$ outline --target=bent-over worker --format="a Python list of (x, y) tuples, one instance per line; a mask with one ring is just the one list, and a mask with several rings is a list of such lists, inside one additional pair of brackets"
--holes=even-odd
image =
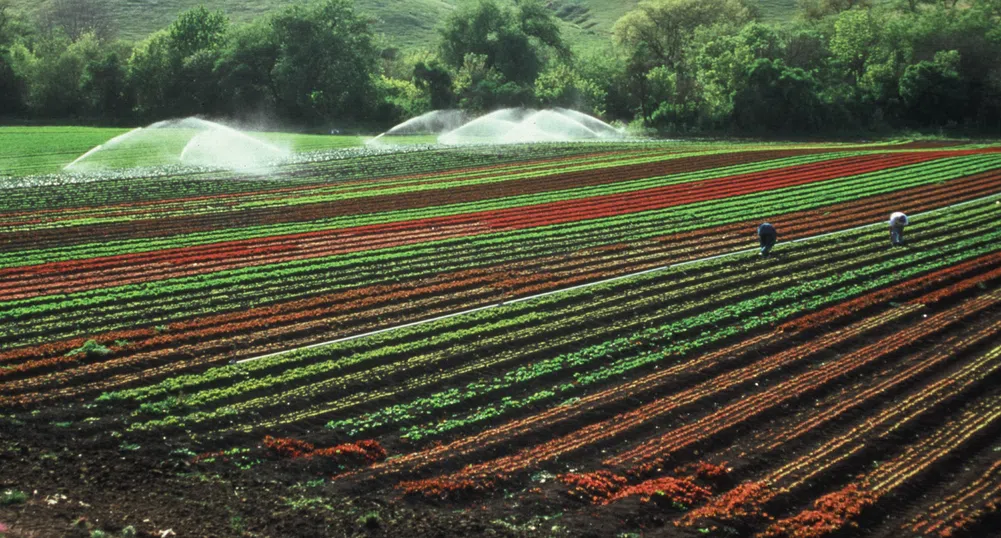
[(907, 215), (901, 212), (895, 212), (891, 214), (889, 221), (890, 235), (891, 246), (900, 246), (904, 245), (904, 237), (903, 235), (904, 229), (909, 223)]
[(777, 232), (775, 228), (772, 224), (766, 222), (760, 225), (757, 231), (760, 243), (760, 255), (763, 257), (767, 257), (777, 240)]

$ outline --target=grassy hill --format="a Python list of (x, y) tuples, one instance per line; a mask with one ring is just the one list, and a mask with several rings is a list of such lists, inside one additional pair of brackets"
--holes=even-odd
[[(234, 21), (245, 21), (290, 3), (294, 0), (103, 0), (114, 17), (120, 37), (137, 40), (167, 25), (182, 11), (203, 4), (212, 9), (221, 9), (230, 15)], [(371, 18), (375, 31), (382, 36), (381, 45), (403, 48), (411, 48), (431, 45), (435, 37), (435, 28), (454, 8), (459, 0), (356, 0), (357, 9)], [(636, 5), (639, 0), (547, 0), (547, 4), (564, 23), (565, 35), (572, 43), (587, 47), (607, 41), (610, 31), (616, 20)], [(766, 19), (779, 21), (792, 15), (797, 0), (753, 0), (758, 2)], [(12, 0), (12, 5), (23, 12), (33, 13), (44, 3), (37, 0)]]

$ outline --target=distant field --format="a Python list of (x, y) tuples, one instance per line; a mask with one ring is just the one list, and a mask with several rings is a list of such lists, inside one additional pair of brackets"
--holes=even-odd
[[(380, 36), (382, 46), (405, 48), (426, 47), (434, 43), (436, 26), (459, 4), (459, 0), (355, 0), (359, 11), (371, 16), (375, 32)], [(150, 33), (166, 26), (182, 11), (201, 5), (225, 11), (236, 21), (246, 21), (272, 10), (291, 4), (290, 0), (162, 0), (155, 2), (141, 2), (136, 0), (116, 1), (106, 0), (118, 24), (120, 37), (135, 40), (141, 39)], [(606, 41), (613, 25), (622, 15), (637, 5), (638, 0), (549, 0), (547, 3), (565, 23), (564, 30), (567, 39), (576, 45), (589, 48)], [(795, 10), (796, 0), (752, 0), (759, 4), (766, 20), (781, 20), (790, 18)], [(12, 0), (14, 7), (33, 14), (41, 3), (28, 0)]]

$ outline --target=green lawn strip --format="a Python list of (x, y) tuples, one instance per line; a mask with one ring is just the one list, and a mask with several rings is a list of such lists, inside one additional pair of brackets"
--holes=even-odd
[[(37, 316), (49, 310), (64, 319), (66, 309), (76, 310), (105, 305), (116, 305), (120, 308), (146, 311), (145, 316), (158, 324), (164, 319), (155, 315), (156, 310), (166, 308), (162, 302), (150, 297), (145, 303), (138, 300), (151, 295), (171, 297), (197, 289), (206, 289), (217, 295), (231, 295), (234, 290), (222, 285), (229, 284), (242, 290), (251, 297), (261, 292), (251, 287), (252, 281), (277, 282), (301, 278), (312, 272), (320, 280), (338, 267), (390, 267), (413, 256), (438, 256), (443, 249), (458, 247), (463, 253), (490, 246), (509, 249), (512, 242), (538, 241), (542, 238), (553, 237), (560, 241), (567, 236), (575, 239), (571, 248), (585, 248), (613, 242), (631, 241), (731, 222), (774, 216), (773, 210), (791, 212), (946, 179), (934, 174), (915, 174), (907, 179), (898, 177), (883, 184), (869, 183), (860, 185), (846, 184), (836, 191), (826, 191), (828, 200), (821, 202), (809, 192), (809, 186), (798, 187), (783, 195), (778, 191), (736, 198), (722, 203), (718, 200), (679, 207), (673, 216), (659, 211), (640, 215), (628, 215), (570, 225), (562, 225), (494, 235), (432, 243), (426, 245), (381, 250), (327, 260), (306, 260), (278, 268), (268, 266), (240, 269), (225, 277), (219, 273), (166, 281), (84, 292), (51, 303), (51, 298), (36, 298), (5, 303), (0, 318), (14, 319), (28, 316), (27, 325), (37, 327), (40, 323)], [(644, 219), (652, 222), (651, 226), (640, 233), (628, 233), (612, 238), (605, 236), (592, 242), (577, 242), (577, 235), (597, 228), (605, 231), (617, 225), (625, 231), (644, 224)], [(236, 297), (245, 308), (278, 300), (273, 290), (262, 303), (262, 296), (253, 299)], [(223, 311), (222, 307), (215, 305), (204, 309), (184, 311), (192, 316)], [(444, 262), (428, 271), (448, 271), (470, 266), (465, 264), (454, 266)], [(321, 285), (337, 286), (335, 276)], [(5, 332), (13, 334), (14, 326), (7, 323)], [(103, 328), (130, 326), (121, 320), (118, 325)], [(322, 284), (318, 282), (305, 287), (311, 288)], [(108, 312), (110, 318), (120, 315)]]
[[(613, 185), (600, 190), (592, 188), (571, 189), (538, 195), (522, 195), (475, 202), (445, 205), (426, 208), (333, 218), (300, 223), (290, 223), (197, 233), (159, 239), (123, 240), (48, 249), (14, 251), (0, 256), (0, 268), (21, 266), (78, 259), (134, 253), (280, 235), (296, 234), (428, 218), (445, 217), (477, 212), (504, 209), (570, 200), (581, 197), (628, 192), (622, 189), (642, 190), (632, 186)], [(929, 171), (941, 166), (974, 165), (978, 162), (1001, 162), (1000, 155), (974, 155), (949, 159), (943, 159), (833, 180), (838, 181), (859, 178), (877, 179), (888, 173), (904, 173), (927, 166)], [(737, 168), (746, 171), (742, 166), (720, 170), (670, 176), (643, 181), (644, 189), (652, 181), (661, 186), (689, 181), (732, 175), (727, 170)], [(767, 166), (758, 162), (756, 170), (766, 170), (778, 165), (771, 161)]]
[[(577, 369), (587, 364), (610, 357), (622, 357), (594, 371), (575, 372), (573, 384), (565, 382), (540, 392), (554, 396), (573, 393), (580, 386), (590, 385), (664, 358), (663, 351), (651, 351), (669, 344), (673, 353), (683, 353), (758, 326), (783, 320), (811, 309), (831, 304), (873, 289), (997, 250), (1001, 231), (984, 224), (984, 215), (995, 212), (992, 206), (986, 205), (960, 212), (959, 222), (975, 225), (959, 228), (967, 238), (959, 241), (947, 235), (939, 236), (935, 247), (898, 256), (881, 249), (846, 264), (853, 268), (825, 267), (811, 272), (809, 276), (823, 274), (827, 276), (799, 282), (793, 286), (777, 286), (769, 293), (737, 302), (656, 328), (645, 330), (579, 351), (535, 362), (489, 380), (470, 383), (462, 389), (463, 399), (503, 390), (570, 368)], [(243, 412), (252, 407), (245, 402), (214, 410), (191, 413), (182, 417), (172, 416), (161, 420), (132, 425), (132, 429), (146, 429), (169, 425), (184, 425)], [(882, 235), (880, 230), (873, 230), (860, 237), (868, 244), (848, 250), (865, 252)], [(284, 393), (257, 399), (257, 405), (280, 404), (290, 396)], [(722, 331), (719, 324), (725, 321), (741, 324)], [(497, 413), (480, 409), (475, 413), (482, 419)], [(503, 308), (489, 311), (492, 317), (507, 315)], [(549, 398), (538, 394), (527, 397), (534, 403)], [(456, 399), (454, 392), (447, 392), (441, 397), (450, 402)], [(935, 226), (940, 222), (928, 221), (929, 230), (949, 229)], [(685, 340), (678, 337), (700, 330), (697, 336)], [(813, 244), (799, 244), (793, 249), (811, 249)], [(511, 409), (516, 400), (507, 400), (502, 406)], [(699, 271), (699, 266), (688, 266), (684, 271)], [(401, 416), (398, 408), (387, 412), (395, 416)], [(300, 392), (295, 398), (309, 397), (309, 393)], [(843, 238), (832, 238), (827, 241), (837, 241)], [(941, 222), (949, 222), (945, 215)]]

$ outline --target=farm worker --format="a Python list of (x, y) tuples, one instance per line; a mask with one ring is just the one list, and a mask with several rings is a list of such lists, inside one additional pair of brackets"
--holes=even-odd
[(909, 224), (908, 218), (903, 212), (895, 212), (891, 214), (889, 222), (891, 246), (900, 246), (904, 245), (903, 231), (905, 226)]
[(760, 255), (763, 257), (767, 257), (770, 251), (777, 241), (777, 232), (774, 226), (767, 222), (760, 225), (757, 230), (761, 247), (760, 250)]

